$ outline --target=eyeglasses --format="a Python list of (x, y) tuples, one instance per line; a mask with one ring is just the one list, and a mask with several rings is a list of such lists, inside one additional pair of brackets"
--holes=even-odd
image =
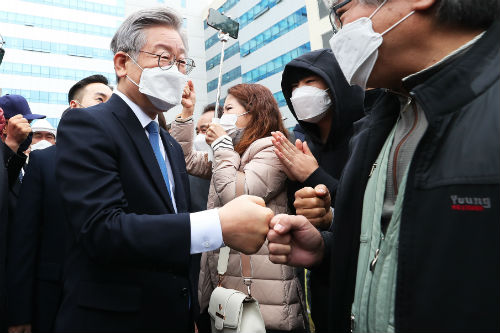
[(331, 7), (329, 16), (330, 22), (332, 26), (334, 34), (338, 32), (342, 27), (342, 23), (340, 19), (340, 17), (337, 12), (340, 8), (351, 2), (353, 0), (346, 0)]
[(158, 57), (158, 66), (163, 70), (167, 70), (171, 68), (175, 63), (179, 71), (180, 72), (187, 75), (192, 71), (195, 66), (194, 60), (187, 58), (177, 60), (174, 55), (170, 54), (170, 52), (166, 51), (162, 52), (161, 54), (157, 54), (146, 51), (140, 51), (140, 52), (156, 56)]

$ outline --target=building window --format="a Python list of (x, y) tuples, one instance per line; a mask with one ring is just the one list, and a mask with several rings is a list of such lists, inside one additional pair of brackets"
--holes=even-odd
[[(222, 79), (221, 86), (222, 86), (240, 77), (241, 77), (241, 67), (239, 66), (223, 74)], [(210, 92), (217, 89), (218, 79), (218, 78), (207, 83), (207, 92)]]
[(275, 74), (283, 71), (285, 65), (293, 59), (305, 53), (310, 51), (310, 43), (308, 42), (278, 57), (247, 72), (242, 75), (242, 79), (244, 83), (255, 83)]
[(302, 6), (302, 8), (285, 18), (275, 24), (266, 30), (242, 45), (240, 51), (240, 55), (243, 57), (255, 51), (282, 36), (290, 31), (307, 22), (307, 15), (306, 8)]
[[(226, 60), (230, 58), (234, 55), (239, 53), (240, 51), (239, 44), (237, 41), (236, 43), (226, 49), (224, 55), (224, 60)], [(206, 69), (207, 71), (215, 67), (220, 64), (220, 54), (217, 55), (210, 59), (206, 62)]]

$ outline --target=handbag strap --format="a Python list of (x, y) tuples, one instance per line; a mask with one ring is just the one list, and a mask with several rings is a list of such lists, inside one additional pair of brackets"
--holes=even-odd
[[(253, 272), (251, 262), (251, 257), (242, 253), (240, 253), (241, 270), (244, 283), (247, 287), (248, 294), (251, 298), (251, 288), (252, 278)], [(226, 246), (220, 249), (217, 270), (218, 270), (219, 280), (218, 285), (221, 286), (222, 279), (227, 270), (228, 265), (230, 248)], [(240, 196), (244, 194), (245, 177), (243, 172), (236, 171), (236, 197)]]

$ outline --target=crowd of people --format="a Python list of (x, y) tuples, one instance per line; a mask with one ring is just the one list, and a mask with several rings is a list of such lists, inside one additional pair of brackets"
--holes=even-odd
[[(329, 49), (314, 50), (290, 61), (283, 70), (281, 83), (283, 94), (297, 125), (288, 132), (271, 90), (260, 84), (238, 84), (229, 88), (223, 105), (208, 104), (195, 120), (196, 90), (188, 76), (195, 64), (190, 58), (180, 15), (166, 6), (133, 12), (119, 27), (111, 42), (117, 85), (113, 89), (101, 74), (83, 78), (68, 90), (68, 105), (56, 130), (42, 115), (32, 114), (25, 97), (17, 95), (0, 96), (0, 330), (11, 333), (113, 331), (216, 332), (208, 305), (213, 290), (220, 286), (250, 293), (241, 258), (249, 254), (252, 271), (251, 295), (257, 300), (267, 332), (500, 331), (500, 206), (500, 1), (488, 0), (480, 3), (463, 0), (350, 0), (333, 2), (330, 17), (334, 34)], [(224, 246), (230, 247), (227, 270), (221, 279), (218, 263)], [(162, 114), (181, 104), (183, 110), (169, 125)]]

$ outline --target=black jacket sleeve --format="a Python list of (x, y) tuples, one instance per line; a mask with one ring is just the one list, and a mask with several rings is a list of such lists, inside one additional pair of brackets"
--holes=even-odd
[(15, 184), (16, 180), (20, 173), (22, 168), (26, 162), (27, 156), (23, 153), (18, 151), (17, 153), (13, 152), (6, 144), (2, 142), (5, 167), (7, 169), (8, 177), (9, 189)]
[(32, 312), (34, 296), (34, 288), (38, 246), (43, 214), (42, 207), (43, 200), (42, 196), (44, 183), (43, 184), (39, 162), (36, 158), (35, 154), (32, 154), (23, 181), (18, 201), (23, 203), (23, 209), (16, 209), (14, 221), (9, 229), (8, 245), (7, 276), (7, 306), (8, 312), (9, 326), (16, 325), (27, 324), (32, 322)]

